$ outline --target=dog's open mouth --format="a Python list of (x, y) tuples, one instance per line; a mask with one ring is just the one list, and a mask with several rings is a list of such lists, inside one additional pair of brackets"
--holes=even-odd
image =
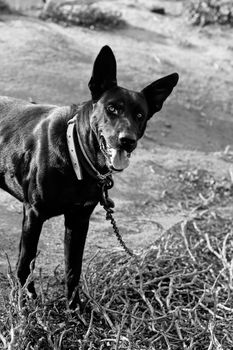
[(101, 134), (100, 141), (100, 147), (102, 152), (105, 156), (106, 159), (108, 163), (109, 168), (110, 168), (114, 171), (122, 171), (129, 166), (129, 159), (131, 155), (132, 154), (126, 151), (127, 150), (113, 148), (108, 145), (104, 137)]

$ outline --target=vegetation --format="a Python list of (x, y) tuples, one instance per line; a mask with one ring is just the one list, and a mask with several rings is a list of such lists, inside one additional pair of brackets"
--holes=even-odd
[(233, 2), (230, 0), (192, 0), (189, 6), (190, 17), (193, 24), (200, 25), (204, 26), (205, 25), (217, 23), (223, 25), (227, 24), (233, 26)]
[(4, 0), (0, 0), (0, 13), (10, 13), (11, 11), (9, 6)]
[(107, 9), (103, 9), (97, 4), (79, 5), (81, 4), (65, 4), (58, 5), (52, 2), (51, 2), (48, 7), (45, 7), (40, 16), (43, 19), (50, 19), (57, 22), (61, 22), (67, 24), (77, 25), (91, 28), (92, 29), (98, 28), (99, 29), (104, 29), (117, 28), (121, 27), (125, 25), (120, 12)]

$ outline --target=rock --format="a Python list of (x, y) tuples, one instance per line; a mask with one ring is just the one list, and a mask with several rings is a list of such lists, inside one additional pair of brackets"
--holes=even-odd
[(165, 15), (165, 9), (163, 7), (159, 7), (155, 6), (151, 8), (150, 11), (151, 12), (156, 14)]

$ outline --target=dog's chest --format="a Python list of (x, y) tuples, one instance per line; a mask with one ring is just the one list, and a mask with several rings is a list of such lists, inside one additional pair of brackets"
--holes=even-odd
[(66, 206), (75, 205), (90, 205), (94, 204), (98, 202), (100, 198), (100, 188), (97, 183), (93, 181), (94, 182), (88, 181), (90, 182), (82, 181), (78, 181), (74, 184), (70, 183), (65, 184), (60, 190), (58, 196), (58, 201), (60, 205), (66, 207)]

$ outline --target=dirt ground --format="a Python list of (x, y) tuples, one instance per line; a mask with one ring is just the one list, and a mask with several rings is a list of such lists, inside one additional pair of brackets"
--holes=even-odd
[[(190, 214), (179, 206), (179, 202), (168, 204), (163, 200), (165, 191), (172, 186), (170, 175), (179, 170), (200, 168), (212, 172), (217, 177), (230, 176), (229, 170), (232, 165), (233, 135), (233, 87), (232, 80), (233, 60), (232, 29), (215, 27), (198, 28), (189, 25), (182, 11), (182, 1), (147, 1), (115, 0), (110, 7), (120, 9), (128, 24), (126, 28), (113, 31), (96, 31), (85, 28), (63, 26), (53, 23), (40, 21), (31, 13), (25, 16), (13, 15), (0, 15), (0, 94), (47, 103), (66, 105), (88, 99), (90, 95), (87, 86), (91, 73), (93, 60), (103, 45), (107, 44), (111, 46), (117, 58), (119, 85), (132, 89), (139, 90), (152, 81), (176, 71), (180, 76), (179, 84), (161, 112), (150, 121), (145, 135), (132, 158), (130, 167), (115, 178), (115, 186), (111, 193), (116, 205), (116, 219), (126, 243), (135, 250), (151, 246), (160, 233)], [(4, 192), (0, 192), (0, 271), (4, 272), (7, 266), (5, 253), (14, 267), (16, 261), (20, 234), (22, 212), (21, 204)], [(45, 274), (51, 273), (57, 265), (63, 266), (63, 218), (59, 217), (46, 222), (40, 240), (37, 267), (41, 267)], [(98, 207), (93, 214), (86, 246), (84, 260), (88, 261), (97, 251), (104, 252), (111, 249), (120, 249), (109, 223), (105, 221), (105, 216), (102, 208)], [(166, 15), (162, 16), (149, 12), (150, 6), (156, 4), (165, 7)], [(232, 212), (232, 206), (228, 206), (228, 211)]]

